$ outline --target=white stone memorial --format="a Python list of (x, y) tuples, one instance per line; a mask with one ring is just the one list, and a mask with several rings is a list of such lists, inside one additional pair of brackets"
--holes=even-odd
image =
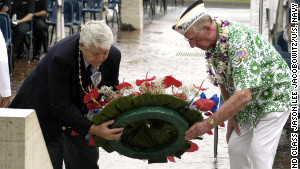
[(125, 24), (131, 24), (134, 28), (139, 29), (143, 29), (143, 0), (123, 0), (125, 1), (121, 1), (121, 13), (122, 23)]
[(35, 111), (31, 109), (8, 109), (0, 108), (0, 168), (3, 169), (49, 169), (53, 168), (51, 163), (44, 139), (39, 124)]

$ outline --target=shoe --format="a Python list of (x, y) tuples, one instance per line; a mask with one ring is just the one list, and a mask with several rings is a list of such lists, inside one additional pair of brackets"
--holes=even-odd
[(17, 53), (16, 58), (23, 58), (25, 53), (24, 49), (22, 52)]
[(25, 54), (25, 46), (23, 43), (22, 46), (21, 44), (19, 48), (14, 48), (14, 51), (16, 51), (16, 58), (23, 58)]
[(39, 60), (41, 55), (39, 54), (36, 55), (32, 58), (35, 60)]

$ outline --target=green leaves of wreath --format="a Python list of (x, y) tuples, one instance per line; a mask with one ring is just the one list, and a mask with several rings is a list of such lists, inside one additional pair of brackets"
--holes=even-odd
[(99, 124), (109, 120), (115, 119), (115, 122), (111, 128), (120, 127), (125, 127), (120, 141), (109, 141), (97, 136), (93, 136), (94, 141), (96, 146), (100, 146), (108, 152), (116, 151), (128, 157), (140, 159), (148, 159), (149, 163), (158, 162), (167, 162), (166, 156), (175, 156), (180, 158), (182, 154), (189, 149), (190, 145), (184, 138), (184, 132), (195, 122), (203, 120), (203, 117), (199, 111), (188, 107), (190, 103), (172, 95), (164, 94), (158, 94), (144, 93), (137, 96), (126, 96), (113, 100), (102, 109), (93, 119), (94, 124)]

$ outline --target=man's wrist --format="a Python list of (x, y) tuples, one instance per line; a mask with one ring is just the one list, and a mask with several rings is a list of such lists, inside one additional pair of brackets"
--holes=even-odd
[(91, 125), (88, 131), (89, 133), (94, 134), (94, 129), (95, 125), (93, 125), (95, 124)]
[(213, 126), (213, 128), (217, 126), (214, 119), (211, 117), (209, 117), (208, 120), (209, 124)]

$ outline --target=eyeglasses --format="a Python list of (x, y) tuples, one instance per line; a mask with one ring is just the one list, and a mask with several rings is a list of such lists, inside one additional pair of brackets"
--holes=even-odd
[(194, 43), (195, 44), (198, 38), (198, 36), (200, 32), (199, 30), (194, 37), (189, 39), (187, 38), (183, 38), (190, 43)]

